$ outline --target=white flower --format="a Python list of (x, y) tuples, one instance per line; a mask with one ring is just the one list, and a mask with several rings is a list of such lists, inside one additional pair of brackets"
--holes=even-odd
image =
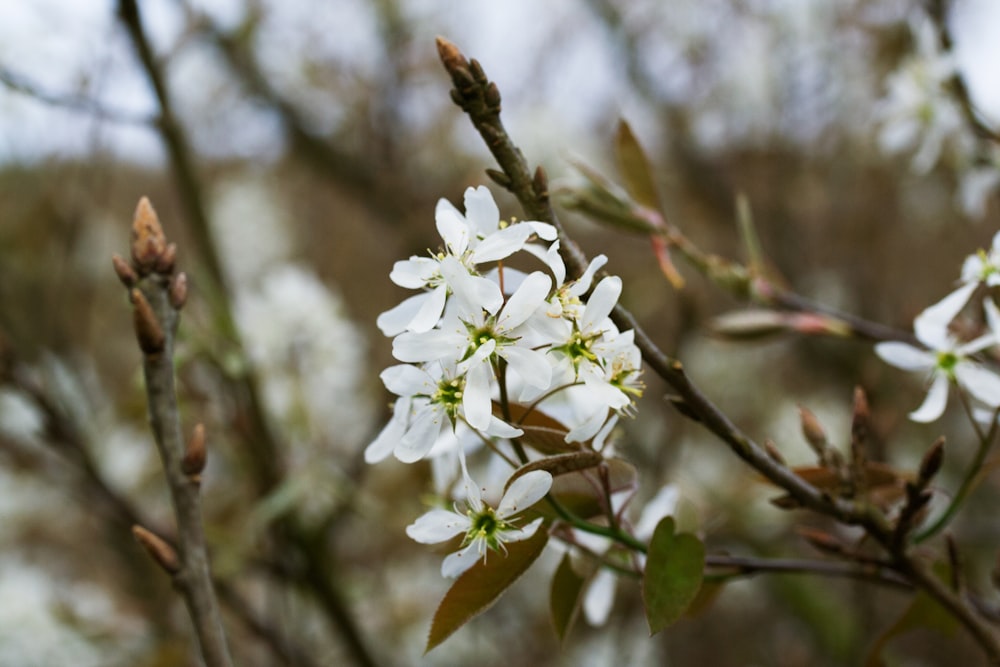
[[(403, 287), (425, 290), (380, 315), (376, 323), (385, 335), (393, 336), (405, 331), (426, 331), (434, 327), (442, 315), (449, 290), (494, 315), (503, 303), (502, 295), (496, 285), (476, 274), (477, 264), (501, 260), (522, 249), (534, 234), (545, 240), (555, 240), (557, 232), (553, 226), (543, 222), (529, 221), (508, 225), (501, 224), (498, 209), (489, 190), (481, 186), (467, 189), (465, 193), (466, 214), (462, 215), (451, 203), (444, 199), (439, 200), (435, 213), (437, 229), (444, 243), (445, 251), (429, 257), (415, 257), (395, 263), (390, 280)], [(459, 271), (452, 266), (449, 274), (442, 270), (442, 264), (448, 257), (456, 260), (465, 270)]]
[(914, 321), (914, 331), (917, 339), (929, 349), (920, 349), (906, 343), (886, 342), (876, 345), (875, 351), (884, 361), (903, 369), (929, 372), (932, 379), (926, 399), (920, 407), (909, 415), (912, 420), (919, 422), (932, 422), (943, 414), (947, 402), (948, 386), (952, 381), (988, 406), (993, 407), (1000, 405), (1000, 376), (969, 358), (975, 353), (1000, 342), (1000, 313), (990, 299), (983, 301), (991, 331), (976, 339), (960, 345), (948, 329), (948, 325), (962, 309), (979, 284), (974, 282), (964, 285), (934, 305), (923, 311)]
[(539, 470), (527, 472), (512, 482), (495, 509), (483, 502), (481, 491), (464, 469), (467, 510), (461, 513), (456, 506), (454, 510), (435, 509), (423, 515), (406, 529), (407, 535), (418, 542), (426, 544), (441, 543), (464, 533), (461, 549), (446, 557), (442, 564), (441, 575), (451, 578), (457, 577), (473, 566), (480, 556), (485, 561), (489, 550), (505, 550), (504, 544), (525, 540), (533, 536), (543, 521), (537, 518), (522, 528), (516, 526), (518, 514), (528, 509), (546, 495), (551, 488), (553, 479), (550, 473)]
[[(456, 373), (453, 366), (433, 364), (428, 367), (434, 374), (416, 366), (401, 364), (385, 369), (380, 376), (387, 388), (401, 398), (396, 401), (392, 418), (365, 451), (365, 460), (370, 463), (380, 461), (392, 453), (401, 461), (407, 463), (418, 461), (426, 456), (447, 428), (453, 429), (458, 421), (465, 418), (465, 377)], [(478, 428), (488, 436), (508, 438), (522, 435), (523, 431), (512, 427), (489, 414)]]
[[(425, 332), (404, 332), (393, 340), (393, 355), (401, 361), (412, 362), (440, 361), (458, 364), (465, 372), (465, 417), (473, 428), (485, 428), (491, 415), (493, 362), (500, 358), (527, 384), (544, 389), (548, 387), (551, 380), (551, 368), (543, 352), (518, 344), (521, 337), (520, 327), (546, 302), (552, 280), (540, 271), (528, 275), (497, 315), (487, 314), (482, 307), (459, 300), (451, 318), (447, 317), (441, 328)], [(442, 269), (448, 274), (452, 269), (462, 271), (450, 262), (442, 262)]]
[(962, 266), (961, 277), (962, 282), (966, 284), (983, 282), (990, 287), (1000, 285), (1000, 231), (994, 235), (989, 251), (981, 250), (977, 253), (966, 258)]

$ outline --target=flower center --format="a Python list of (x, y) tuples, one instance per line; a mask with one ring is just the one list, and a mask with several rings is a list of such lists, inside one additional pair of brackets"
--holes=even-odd
[(465, 381), (464, 377), (450, 378), (442, 379), (439, 383), (436, 391), (431, 398), (431, 402), (441, 405), (452, 421), (456, 420), (462, 401)]
[(948, 351), (941, 351), (937, 353), (937, 367), (943, 372), (950, 376), (953, 375), (955, 367), (956, 367), (959, 361), (959, 357), (954, 352)]

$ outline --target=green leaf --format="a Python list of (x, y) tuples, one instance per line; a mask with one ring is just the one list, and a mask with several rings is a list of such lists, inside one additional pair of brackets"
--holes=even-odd
[(652, 175), (650, 165), (642, 147), (634, 135), (629, 125), (624, 119), (620, 118), (615, 143), (619, 166), (624, 178), (627, 191), (636, 202), (645, 207), (656, 211), (660, 210), (659, 199)]
[(550, 612), (555, 629), (560, 641), (564, 641), (575, 620), (580, 608), (581, 595), (585, 581), (572, 567), (568, 552), (563, 558), (552, 579), (550, 598)]
[(458, 578), (446, 594), (434, 616), (426, 648), (427, 653), (440, 644), (468, 621), (491, 606), (507, 588), (517, 580), (540, 555), (548, 540), (548, 534), (543, 525), (532, 537), (525, 541), (508, 543), (506, 556), (503, 552), (490, 552), (485, 563), (481, 560)]
[[(928, 628), (937, 630), (944, 636), (952, 636), (959, 627), (959, 621), (927, 593), (920, 591), (914, 595), (912, 602), (892, 625), (879, 635), (866, 658), (865, 667), (880, 667), (884, 664), (882, 653), (891, 640), (915, 629)], [(948, 580), (950, 568), (940, 563), (934, 570), (942, 579)]]
[(704, 546), (695, 536), (688, 534), (675, 534), (674, 518), (666, 516), (657, 526), (650, 541), (642, 589), (647, 619), (651, 634), (656, 634), (680, 618), (696, 597), (702, 582), (704, 563)]

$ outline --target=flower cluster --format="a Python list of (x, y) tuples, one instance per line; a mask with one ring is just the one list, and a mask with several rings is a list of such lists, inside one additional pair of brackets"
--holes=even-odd
[[(523, 436), (523, 423), (510, 416), (537, 412), (565, 426), (564, 439), (567, 443), (588, 443), (621, 414), (628, 414), (643, 387), (639, 380), (641, 358), (630, 331), (620, 332), (609, 317), (623, 289), (619, 277), (606, 276), (594, 285), (596, 272), (607, 262), (603, 255), (594, 259), (582, 277), (568, 281), (555, 227), (536, 221), (504, 222), (490, 192), (483, 186), (465, 191), (465, 214), (444, 199), (436, 207), (436, 225), (443, 242), (439, 251), (397, 262), (389, 276), (396, 285), (420, 291), (381, 315), (376, 322), (385, 335), (393, 337), (393, 356), (402, 363), (383, 370), (381, 380), (396, 397), (391, 420), (364, 452), (367, 462), (377, 462), (392, 455), (406, 463), (457, 452), (467, 492), (470, 519), (454, 520), (446, 530), (428, 532), (423, 528), (444, 516), (439, 509), (418, 521), (408, 532), (421, 542), (445, 533), (467, 532), (464, 553), (502, 547), (502, 542), (526, 538), (533, 530), (515, 530), (498, 509), (493, 515), (465, 468), (465, 447), (472, 442), (496, 443)], [(551, 475), (528, 473), (511, 483), (508, 494), (525, 495), (518, 483), (531, 485), (527, 496), (535, 502), (549, 490)], [(529, 273), (511, 267), (515, 254), (539, 268)], [(450, 575), (461, 569), (448, 562), (445, 569)], [(467, 567), (473, 559), (466, 557), (461, 562)]]
[(903, 342), (884, 342), (876, 346), (876, 353), (885, 361), (902, 369), (927, 372), (931, 379), (928, 395), (922, 405), (909, 415), (912, 420), (920, 422), (933, 422), (943, 414), (946, 406), (949, 385), (953, 383), (987, 409), (994, 412), (1000, 405), (1000, 375), (974, 358), (977, 353), (1000, 344), (1000, 311), (991, 297), (984, 298), (982, 303), (986, 327), (985, 333), (963, 343), (950, 327), (958, 316), (968, 305), (982, 285), (992, 287), (1000, 283), (1000, 233), (996, 233), (989, 251), (984, 250), (967, 258), (962, 266), (961, 285), (940, 301), (921, 312), (914, 321), (914, 334), (925, 350)]

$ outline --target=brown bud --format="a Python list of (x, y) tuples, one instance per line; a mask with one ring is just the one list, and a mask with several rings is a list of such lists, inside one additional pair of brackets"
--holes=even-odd
[(133, 525), (132, 532), (134, 537), (153, 559), (168, 573), (174, 574), (180, 571), (181, 567), (177, 553), (167, 542), (152, 532), (139, 525)]
[(499, 113), (501, 109), (501, 97), (499, 89), (494, 82), (490, 82), (487, 86), (484, 92), (484, 99), (487, 105), (495, 112)]
[(787, 331), (789, 327), (786, 314), (764, 309), (745, 309), (722, 314), (711, 321), (711, 329), (713, 333), (730, 340), (757, 340), (776, 335)]
[(543, 167), (539, 165), (536, 169), (533, 178), (532, 187), (536, 195), (537, 196), (542, 199), (547, 199), (549, 196), (547, 175)]
[(169, 284), (168, 293), (169, 300), (172, 306), (176, 310), (180, 310), (186, 303), (188, 292), (188, 282), (186, 273), (180, 272), (173, 276)]
[(135, 271), (127, 261), (118, 254), (112, 256), (113, 267), (119, 279), (125, 287), (131, 289), (138, 280), (138, 276)]
[(922, 487), (927, 485), (939, 471), (943, 462), (943, 449), (945, 438), (941, 435), (932, 445), (925, 454), (921, 461), (918, 474), (918, 479), (917, 484)]
[(158, 273), (165, 275), (171, 274), (174, 269), (176, 258), (177, 248), (176, 244), (171, 242), (167, 244), (163, 252), (157, 260), (154, 269)]
[(478, 60), (472, 59), (469, 63), (469, 69), (475, 81), (483, 85), (488, 84), (488, 78), (486, 75), (484, 70)]
[(131, 232), (131, 248), (132, 258), (140, 274), (145, 274), (154, 268), (166, 249), (166, 239), (157, 215), (147, 197), (142, 197), (139, 202), (134, 215)]
[(486, 168), (486, 174), (496, 183), (506, 189), (510, 189), (511, 185), (511, 179), (502, 171), (490, 168)]
[(802, 527), (798, 529), (799, 534), (815, 548), (821, 552), (833, 554), (844, 554), (844, 545), (833, 536), (828, 533), (815, 529)]
[(769, 457), (774, 461), (782, 465), (786, 465), (786, 461), (772, 440), (768, 439), (764, 441), (764, 448)]
[(203, 424), (199, 423), (194, 428), (191, 436), (187, 443), (186, 448), (181, 464), (182, 472), (189, 477), (195, 478), (203, 471), (206, 463), (207, 455), (205, 432)]
[(460, 70), (468, 71), (469, 63), (454, 43), (442, 37), (437, 37), (436, 41), (439, 57), (448, 72), (454, 76), (454, 72)]
[(870, 411), (867, 399), (864, 390), (860, 387), (856, 387), (854, 393), (854, 401), (852, 419), (852, 447), (856, 448), (863, 447), (868, 438), (868, 434), (870, 417)]
[(822, 460), (825, 460), (828, 444), (828, 440), (825, 432), (815, 415), (807, 408), (803, 406), (799, 406), (800, 420), (801, 427), (804, 438), (810, 446)]
[(140, 289), (134, 288), (131, 293), (133, 307), (134, 325), (139, 346), (143, 353), (147, 355), (157, 354), (164, 349), (166, 338), (163, 330), (151, 306)]

